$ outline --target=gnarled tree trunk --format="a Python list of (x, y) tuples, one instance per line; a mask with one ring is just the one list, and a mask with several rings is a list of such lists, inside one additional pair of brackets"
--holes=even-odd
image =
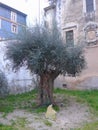
[(48, 73), (50, 72), (46, 73), (43, 73), (40, 77), (39, 93), (39, 99), (40, 97), (39, 101), (40, 99), (40, 105), (47, 105), (51, 104), (55, 105), (57, 103), (55, 103), (53, 95), (54, 83), (55, 78), (59, 75), (57, 74), (59, 73), (55, 72)]

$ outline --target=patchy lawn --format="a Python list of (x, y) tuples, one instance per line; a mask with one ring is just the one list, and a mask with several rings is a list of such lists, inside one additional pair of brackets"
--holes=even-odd
[(91, 129), (97, 130), (98, 128), (98, 90), (88, 90), (84, 91), (76, 90), (68, 90), (56, 89), (54, 92), (54, 96), (58, 106), (58, 107), (54, 109), (57, 110), (57, 117), (55, 121), (50, 120), (45, 118), (46, 107), (36, 107), (36, 98), (37, 94), (35, 90), (32, 91), (27, 93), (15, 95), (11, 95), (5, 98), (0, 98), (0, 130), (28, 130), (26, 129), (33, 130), (51, 130), (49, 129), (56, 130), (93, 130)]

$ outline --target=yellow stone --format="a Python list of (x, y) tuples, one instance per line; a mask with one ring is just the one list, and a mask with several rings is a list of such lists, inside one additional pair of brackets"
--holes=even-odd
[(57, 112), (52, 108), (52, 104), (48, 106), (45, 116), (47, 116), (45, 117), (52, 120), (56, 120), (56, 114)]

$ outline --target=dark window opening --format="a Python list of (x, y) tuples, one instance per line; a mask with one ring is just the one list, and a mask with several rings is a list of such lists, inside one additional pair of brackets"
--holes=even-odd
[(92, 0), (86, 0), (86, 12), (93, 12), (94, 10), (94, 1)]
[(69, 30), (71, 31), (66, 31), (66, 44), (69, 46), (73, 46), (74, 44), (74, 39), (73, 30)]
[(12, 24), (11, 29), (13, 33), (18, 33), (18, 26), (16, 24)]

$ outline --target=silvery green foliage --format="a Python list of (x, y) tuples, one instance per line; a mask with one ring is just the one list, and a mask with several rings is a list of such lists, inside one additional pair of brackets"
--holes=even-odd
[(21, 33), (16, 41), (10, 41), (12, 42), (8, 44), (7, 49), (7, 54), (6, 52), (7, 58), (11, 60), (13, 64), (13, 69), (17, 70), (18, 69), (22, 66), (26, 66), (32, 73), (37, 74), (41, 76), (44, 72), (47, 73), (57, 73), (57, 77), (59, 73), (60, 74), (66, 74), (66, 73), (74, 75), (81, 72), (81, 71), (85, 66), (85, 61), (83, 53), (83, 48), (80, 46), (68, 47), (63, 41), (61, 35), (56, 26), (52, 26), (54, 27), (50, 29), (48, 27), (48, 29), (42, 26), (36, 25), (35, 27), (29, 28), (28, 28)]
[(8, 88), (8, 84), (7, 79), (4, 73), (0, 70), (0, 97), (5, 96), (9, 93)]

